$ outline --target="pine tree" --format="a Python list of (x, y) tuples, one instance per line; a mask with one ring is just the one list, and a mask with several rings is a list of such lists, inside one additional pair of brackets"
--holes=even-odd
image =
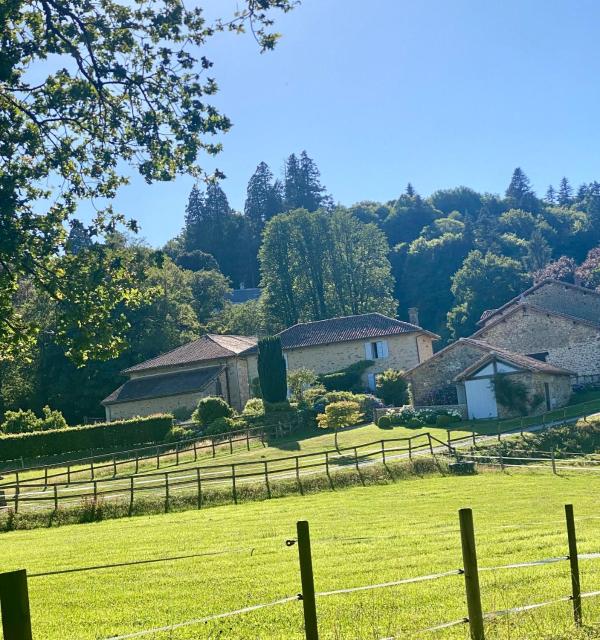
[(558, 193), (557, 201), (560, 206), (569, 206), (572, 202), (572, 194), (573, 190), (567, 178), (563, 177), (560, 182)]
[(550, 205), (554, 205), (556, 202), (556, 192), (553, 186), (549, 185), (544, 199), (546, 203)]
[(576, 196), (576, 200), (578, 203), (582, 203), (586, 199), (588, 192), (588, 186), (586, 183), (582, 183), (578, 188)]
[(529, 179), (519, 166), (514, 171), (509, 185), (505, 194), (507, 200), (510, 207), (521, 209), (532, 212), (537, 210), (538, 206), (537, 199), (533, 190)]
[(412, 184), (409, 182), (407, 185), (405, 192), (406, 195), (410, 197), (414, 197), (416, 194), (416, 192)]
[(300, 208), (310, 211), (314, 211), (324, 205), (329, 205), (330, 198), (325, 195), (325, 188), (320, 181), (320, 173), (314, 161), (303, 151), (298, 159), (295, 154), (290, 155), (286, 161), (284, 181), (284, 209), (287, 211)]
[(279, 337), (273, 336), (263, 338), (258, 341), (258, 360), (257, 365), (262, 396), (265, 402), (272, 403), (285, 402), (287, 395), (287, 379), (286, 366), (282, 351), (281, 341)]
[(249, 180), (247, 188), (247, 195), (244, 208), (244, 212), (252, 228), (256, 230), (259, 235), (265, 223), (275, 215), (281, 212), (283, 207), (281, 189), (281, 182), (273, 180), (273, 175), (265, 162), (261, 162), (257, 167), (254, 173)]

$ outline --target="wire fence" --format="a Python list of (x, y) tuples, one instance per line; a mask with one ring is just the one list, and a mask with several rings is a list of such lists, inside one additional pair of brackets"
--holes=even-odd
[[(250, 604), (233, 610), (112, 636), (104, 640), (123, 640), (139, 638), (243, 615), (248, 613), (302, 601), (305, 640), (318, 640), (319, 627), (316, 603), (323, 598), (379, 589), (401, 588), (408, 585), (463, 577), (467, 603), (467, 615), (455, 620), (440, 622), (416, 631), (411, 631), (411, 636), (425, 635), (462, 625), (469, 625), (470, 635), (473, 640), (485, 640), (485, 623), (499, 617), (520, 614), (570, 601), (573, 606), (573, 617), (576, 627), (583, 624), (582, 600), (600, 596), (600, 590), (582, 591), (579, 560), (600, 560), (600, 552), (578, 553), (573, 505), (565, 505), (565, 511), (568, 555), (491, 566), (478, 567), (472, 509), (460, 509), (459, 516), (462, 556), (462, 567), (434, 574), (422, 575), (391, 581), (323, 591), (315, 591), (310, 537), (308, 521), (297, 522), (297, 538), (284, 541), (287, 547), (298, 546), (301, 592), (294, 595), (288, 595), (269, 601)], [(569, 562), (569, 570), (565, 577), (570, 577), (571, 593), (543, 601), (487, 612), (483, 610), (479, 574), (483, 572), (511, 571), (526, 568), (540, 567)], [(0, 574), (0, 602), (3, 613), (3, 631), (5, 640), (25, 640), (32, 637), (27, 586), (28, 579), (36, 579), (84, 571), (96, 571), (150, 563), (181, 561), (206, 556), (253, 551), (253, 548), (235, 548), (159, 558), (136, 560), (84, 567), (74, 567), (28, 574), (23, 570)], [(394, 640), (407, 636), (404, 631), (402, 635), (388, 636), (380, 640)], [(18, 601), (20, 606), (7, 606)]]

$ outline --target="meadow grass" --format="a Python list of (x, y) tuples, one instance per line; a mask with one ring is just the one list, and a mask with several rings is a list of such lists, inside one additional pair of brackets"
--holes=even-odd
[[(385, 485), (360, 486), (276, 500), (41, 530), (9, 532), (1, 535), (3, 570), (26, 567), (30, 573), (191, 553), (218, 552), (216, 556), (29, 579), (34, 637), (50, 640), (91, 640), (179, 622), (296, 594), (300, 591), (297, 546), (287, 547), (284, 541), (295, 538), (295, 521), (305, 518), (310, 522), (316, 590), (323, 591), (387, 581), (456, 569), (462, 565), (457, 510), (464, 506), (473, 507), (480, 567), (566, 555), (566, 539), (563, 504), (574, 503), (580, 553), (600, 551), (600, 477), (513, 471), (503, 473), (491, 471), (474, 476), (409, 475)], [(451, 576), (436, 581), (319, 598), (317, 602), (321, 638), (337, 640), (417, 637), (416, 630), (466, 616), (462, 576)], [(293, 602), (276, 607), (149, 636), (153, 640), (303, 638), (301, 603)], [(489, 611), (548, 600), (570, 593), (568, 563), (481, 573), (484, 610)], [(487, 639), (529, 638), (533, 640), (599, 637), (593, 626), (577, 632), (572, 625), (571, 603), (566, 602), (528, 613), (499, 618), (487, 624)], [(583, 591), (600, 589), (600, 560), (581, 560)], [(584, 620), (589, 623), (600, 620), (600, 598), (584, 600)], [(467, 639), (467, 628), (460, 627), (421, 637)]]

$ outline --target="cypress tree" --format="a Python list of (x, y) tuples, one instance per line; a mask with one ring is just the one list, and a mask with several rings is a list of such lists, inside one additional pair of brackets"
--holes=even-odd
[(258, 341), (258, 371), (261, 390), (263, 398), (266, 402), (272, 403), (283, 402), (287, 399), (287, 377), (286, 366), (282, 351), (281, 340), (276, 336), (264, 337)]

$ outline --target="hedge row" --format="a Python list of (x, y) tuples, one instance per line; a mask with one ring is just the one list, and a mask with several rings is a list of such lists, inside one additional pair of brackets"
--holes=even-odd
[(119, 447), (163, 441), (173, 422), (172, 415), (155, 415), (149, 417), (74, 427), (64, 429), (24, 433), (0, 437), (0, 460), (4, 461), (17, 459), (59, 454), (84, 450)]

